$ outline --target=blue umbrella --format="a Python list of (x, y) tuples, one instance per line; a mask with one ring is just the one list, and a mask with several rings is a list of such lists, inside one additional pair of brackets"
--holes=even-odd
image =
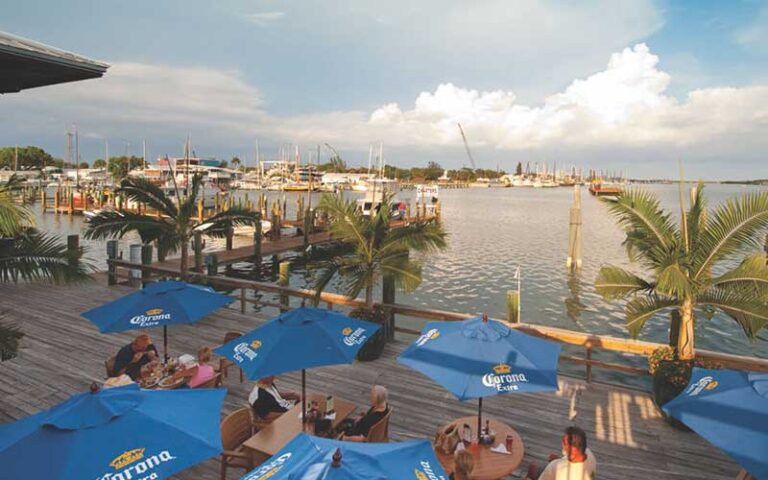
[(758, 479), (768, 480), (768, 373), (764, 373), (694, 368), (690, 382), (684, 391), (677, 397), (663, 406), (664, 411), (676, 418), (733, 458), (740, 465)]
[(102, 333), (117, 332), (163, 326), (165, 357), (167, 361), (167, 326), (177, 324), (187, 324), (196, 322), (216, 310), (234, 301), (232, 297), (220, 294), (210, 288), (177, 281), (163, 281), (148, 284), (142, 289), (96, 308), (80, 314), (96, 325)]
[(144, 391), (133, 385), (94, 392), (79, 394), (51, 409), (0, 427), (0, 470), (3, 478), (27, 479), (74, 480), (91, 479), (122, 480), (146, 478), (163, 479), (214, 456), (222, 451), (219, 425), (221, 409), (226, 389), (213, 389), (162, 391)]
[(379, 329), (380, 325), (351, 318), (342, 314), (323, 309), (302, 307), (282, 314), (250, 332), (227, 343), (213, 350), (219, 355), (228, 358), (244, 371), (247, 377), (252, 380), (297, 370), (302, 370), (302, 398), (305, 402), (305, 369), (315, 367), (347, 363), (352, 363), (361, 347)]
[[(346, 442), (315, 437), (301, 433), (263, 465), (244, 476), (241, 480), (288, 480), (293, 479), (316, 480), (399, 480), (404, 479), (427, 480), (447, 480), (447, 476), (435, 456), (431, 443), (426, 440), (395, 443), (360, 443)], [(337, 459), (337, 466), (334, 467), (334, 455)]]
[(457, 322), (429, 322), (423, 330), (422, 335), (401, 354), (397, 361), (422, 373), (452, 393), (460, 400), (479, 399), (478, 433), (481, 429), (482, 397), (511, 393), (527, 393), (558, 390), (557, 367), (560, 349), (560, 344), (521, 333), (498, 322), (483, 317)]

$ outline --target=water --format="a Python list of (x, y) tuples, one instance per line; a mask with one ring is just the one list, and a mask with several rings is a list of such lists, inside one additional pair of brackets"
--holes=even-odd
[[(601, 264), (614, 264), (642, 274), (638, 267), (629, 263), (621, 243), (624, 235), (607, 211), (607, 207), (584, 191), (582, 195), (583, 239), (583, 267), (580, 273), (570, 274), (565, 267), (568, 237), (569, 210), (574, 192), (568, 188), (546, 189), (512, 188), (441, 190), (443, 221), (449, 236), (449, 248), (444, 252), (424, 258), (423, 284), (411, 294), (398, 293), (396, 302), (436, 309), (479, 314), (484, 312), (503, 319), (506, 315), (506, 292), (517, 288), (514, 272), (519, 265), (522, 273), (522, 322), (627, 338), (622, 303), (608, 304), (596, 293), (593, 284)], [(697, 327), (697, 348), (768, 358), (768, 341), (748, 341), (737, 324), (725, 315), (718, 314), (711, 321), (700, 317)], [(301, 255), (289, 254), (292, 264), (291, 286), (311, 288), (313, 280), (313, 272)], [(706, 194), (711, 208), (727, 198), (761, 188), (730, 185), (707, 185)], [(82, 227), (82, 220), (48, 214), (41, 219), (40, 227), (62, 233), (75, 233)], [(639, 339), (666, 343), (668, 336), (668, 316), (662, 316), (648, 322)], [(645, 187), (658, 195), (664, 206), (677, 212), (678, 190), (677, 185), (651, 185)], [(104, 268), (104, 242), (87, 242), (89, 260)], [(266, 281), (276, 280), (275, 264), (266, 261), (259, 272)], [(253, 265), (237, 264), (234, 274), (246, 278), (256, 278)], [(594, 358), (617, 362), (622, 355), (600, 352)], [(403, 325), (420, 328), (424, 321), (398, 317)], [(294, 210), (296, 194), (286, 194), (290, 216)], [(625, 357), (624, 362), (645, 367), (642, 359)], [(221, 241), (208, 241), (207, 250), (222, 248)], [(600, 378), (617, 379), (616, 375), (599, 372)], [(583, 349), (569, 348), (569, 353), (583, 355)], [(235, 243), (249, 243), (250, 239), (240, 238)], [(130, 241), (122, 241), (121, 248), (126, 249)], [(581, 372), (583, 367), (567, 367)]]

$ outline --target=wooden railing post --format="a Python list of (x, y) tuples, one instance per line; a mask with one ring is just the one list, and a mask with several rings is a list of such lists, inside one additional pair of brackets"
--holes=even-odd
[(194, 270), (198, 272), (202, 272), (203, 266), (203, 259), (202, 248), (203, 250), (202, 241), (202, 232), (196, 231), (193, 235), (193, 241), (194, 263)]
[[(134, 264), (141, 264), (142, 248), (142, 244), (133, 244), (129, 246), (129, 261)], [(142, 274), (141, 269), (132, 269), (130, 272), (130, 285), (137, 288), (141, 283)]]
[(205, 256), (204, 262), (206, 267), (206, 272), (208, 276), (216, 276), (218, 273), (218, 258), (214, 253), (209, 255)]
[(72, 235), (67, 235), (67, 250), (69, 257), (69, 264), (73, 266), (78, 262), (80, 248), (79, 243), (79, 235), (76, 234)]
[(591, 344), (587, 344), (586, 349), (586, 382), (591, 384), (592, 378), (592, 348), (593, 348)]
[(240, 297), (241, 313), (246, 313), (246, 288), (242, 287), (240, 293)]
[[(278, 285), (283, 286), (289, 286), (290, 263), (286, 261), (279, 263), (279, 270)], [(280, 296), (280, 308), (281, 312), (289, 311), (289, 296), (281, 291)]]
[[(152, 261), (153, 253), (153, 248), (151, 244), (144, 244), (141, 249), (141, 262), (143, 266), (147, 266), (151, 265)], [(141, 282), (143, 287), (149, 282), (151, 275), (151, 271), (148, 269), (142, 268), (141, 273)]]
[(253, 261), (254, 265), (258, 272), (260, 268), (262, 261), (262, 249), (261, 251), (263, 234), (262, 231), (262, 224), (261, 215), (259, 215), (255, 226), (253, 242), (254, 242), (254, 257)]
[[(107, 240), (106, 246), (107, 256), (108, 260), (116, 260), (118, 256), (118, 240)], [(117, 267), (112, 262), (108, 261), (108, 286), (116, 285), (118, 283), (117, 274)]]

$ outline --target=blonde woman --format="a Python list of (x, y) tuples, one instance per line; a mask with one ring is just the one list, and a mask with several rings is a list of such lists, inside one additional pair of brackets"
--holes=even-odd
[(214, 378), (215, 374), (214, 367), (210, 363), (213, 353), (210, 347), (203, 347), (198, 350), (198, 365), (190, 368), (185, 369), (175, 373), (172, 378), (176, 380), (183, 377), (189, 378), (187, 385), (191, 388), (196, 388)]

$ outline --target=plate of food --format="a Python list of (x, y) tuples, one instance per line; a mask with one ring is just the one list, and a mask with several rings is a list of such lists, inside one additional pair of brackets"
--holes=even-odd
[(167, 377), (162, 379), (159, 383), (159, 387), (165, 389), (173, 389), (177, 388), (185, 383), (186, 378), (182, 377), (174, 380), (173, 377)]
[(156, 377), (152, 376), (140, 379), (140, 387), (144, 389), (150, 389), (154, 388), (158, 385), (159, 381), (160, 380)]

